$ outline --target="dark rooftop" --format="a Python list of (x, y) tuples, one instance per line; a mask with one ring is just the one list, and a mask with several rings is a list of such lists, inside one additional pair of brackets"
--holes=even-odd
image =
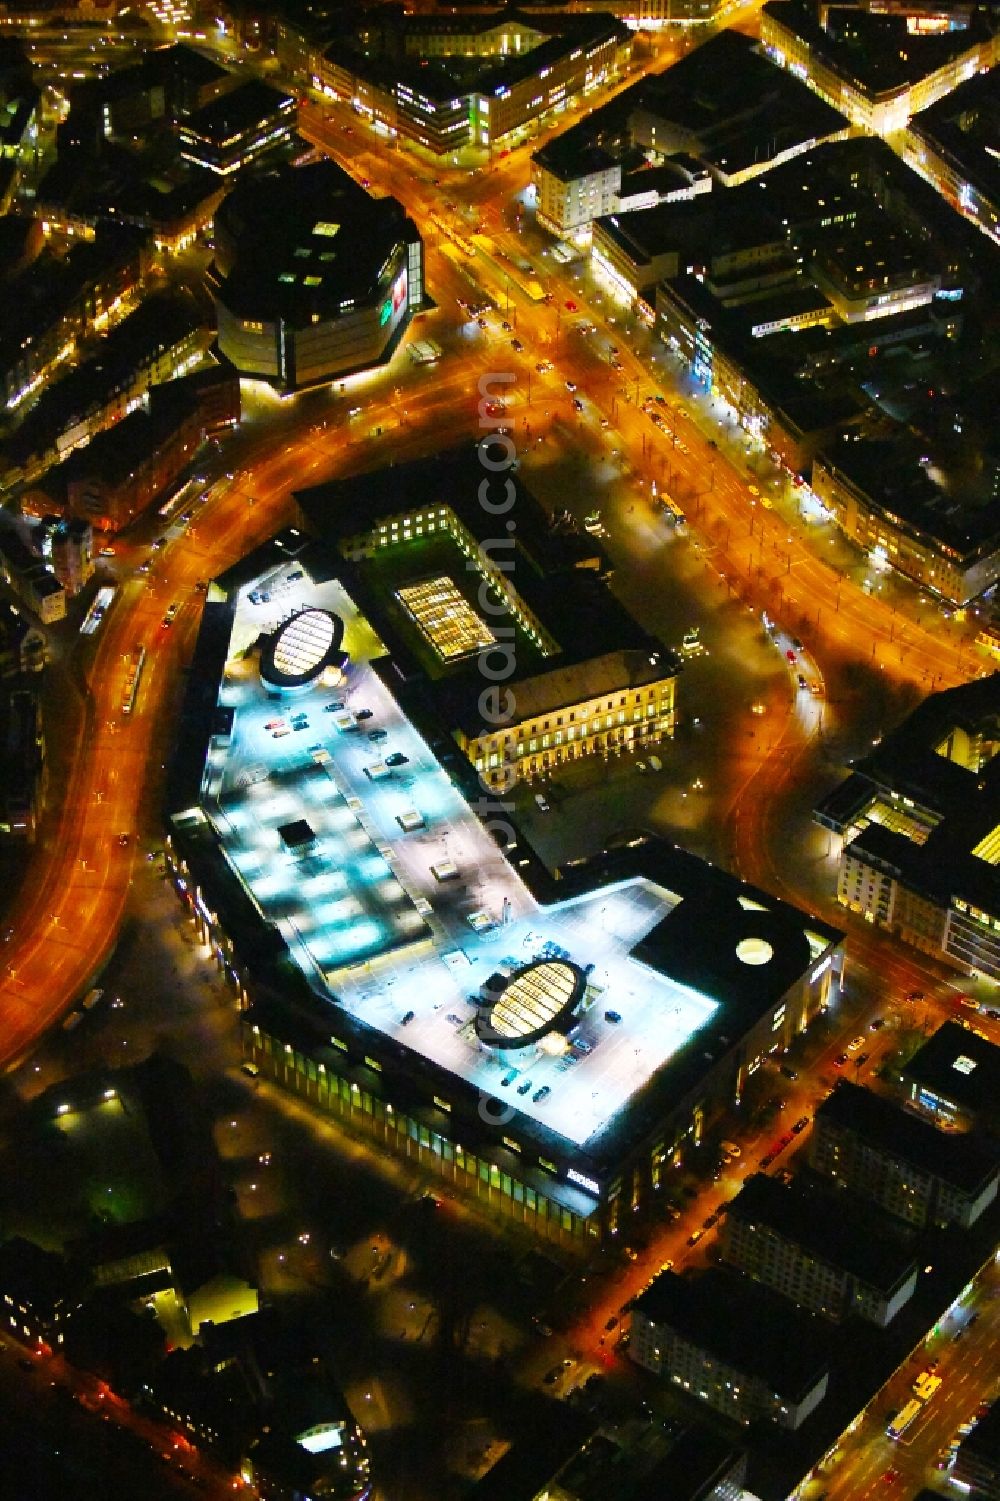
[[(586, 686), (599, 695), (607, 678), (621, 676), (623, 663), (637, 686), (680, 669), (676, 659), (638, 624), (593, 569), (573, 567), (574, 555), (556, 547), (544, 510), (514, 475), (504, 481), (513, 489), (514, 501), (507, 514), (514, 523), (515, 544), (505, 562), (504, 577), (541, 622), (557, 650), (544, 653), (525, 638), (517, 659), (518, 712), (527, 716), (534, 698), (552, 708), (578, 700)], [(495, 525), (478, 499), (482, 470), (475, 444), (424, 460), (358, 477), (328, 482), (295, 494), (299, 509), (312, 529), (335, 546), (406, 508), (447, 504), (480, 544), (490, 548)], [(475, 656), (443, 669), (432, 666), (438, 708), (450, 727), (480, 733), (483, 719), (478, 707), (482, 683)], [(357, 564), (358, 577), (347, 586), (362, 606), (374, 610), (393, 657), (410, 656), (398, 609), (389, 596), (380, 554), (372, 563)], [(444, 541), (434, 545), (454, 549), (453, 575), (460, 577), (468, 573), (464, 556), (452, 542)], [(408, 582), (414, 578), (421, 563), (412, 560), (402, 568)], [(448, 553), (441, 564), (447, 571)]]
[(673, 1271), (661, 1272), (633, 1306), (657, 1326), (668, 1327), (680, 1336), (742, 1372), (759, 1377), (782, 1399), (794, 1402), (805, 1396), (828, 1369), (824, 1330), (818, 1319), (795, 1308), (783, 1297), (733, 1273), (713, 1267), (699, 1275), (682, 1277)]
[(961, 1133), (945, 1133), (891, 1100), (841, 1078), (831, 1095), (816, 1110), (816, 1119), (855, 1134), (865, 1143), (894, 1156), (920, 1171), (935, 1175), (950, 1186), (969, 1193), (977, 1193), (1000, 1168), (1000, 1146), (988, 1139)]
[(221, 298), (231, 311), (265, 319), (281, 317), (295, 324), (308, 324), (314, 311), (324, 317), (336, 316), (343, 302), (359, 304), (372, 294), (384, 262), (401, 240), (412, 244), (418, 232), (395, 197), (372, 198), (336, 162), (326, 160), (297, 168), (287, 165), (239, 184), (220, 207), (216, 217), (217, 254), (213, 274)]
[[(610, 14), (600, 12), (569, 14), (559, 11), (549, 15), (520, 13), (514, 7), (453, 18), (446, 16), (428, 20), (423, 16), (391, 15), (385, 26), (388, 45), (372, 54), (374, 34), (359, 27), (356, 35), (341, 34), (327, 49), (326, 56), (356, 70), (362, 75), (389, 87), (402, 82), (418, 89), (425, 98), (448, 100), (474, 92), (495, 95), (557, 62), (570, 51), (615, 36), (624, 42), (631, 35), (623, 23)], [(541, 39), (526, 51), (478, 57), (443, 56), (431, 49), (421, 58), (420, 38), (436, 36), (440, 31), (485, 32), (502, 22), (517, 23), (540, 34)]]
[(292, 96), (253, 77), (235, 89), (210, 102), (187, 117), (180, 125), (183, 130), (221, 146), (229, 138), (252, 128), (262, 120), (294, 103)]
[[(988, 752), (1000, 734), (1000, 674), (995, 674), (931, 695), (857, 764), (851, 776), (818, 804), (815, 816), (826, 826), (846, 832), (878, 795), (908, 799), (934, 823), (922, 844), (875, 821), (864, 827), (851, 843), (860, 852), (873, 855), (901, 874), (909, 886), (946, 905), (956, 898), (993, 912), (1000, 910), (1000, 866), (992, 861), (990, 838), (1000, 823), (1000, 758)], [(990, 759), (966, 764), (948, 753), (967, 739), (973, 746), (981, 741)]]
[(726, 1493), (721, 1488), (726, 1480), (738, 1479), (742, 1470), (743, 1453), (737, 1441), (725, 1438), (702, 1423), (695, 1423), (686, 1428), (671, 1446), (666, 1456), (649, 1471), (629, 1494), (628, 1501), (713, 1501), (718, 1496)]
[(868, 1205), (860, 1206), (797, 1179), (787, 1186), (761, 1172), (753, 1175), (727, 1207), (727, 1214), (745, 1222), (765, 1225), (786, 1241), (795, 1244), (815, 1258), (847, 1272), (868, 1285), (888, 1294), (909, 1276), (916, 1266), (910, 1248), (902, 1242), (890, 1219)]
[(22, 259), (0, 291), (0, 364), (13, 364), (25, 347), (39, 338), (57, 323), (78, 296), (102, 277), (110, 274), (118, 267), (138, 257), (143, 238), (140, 231), (126, 226), (100, 228), (93, 240), (76, 243), (66, 257), (59, 258), (46, 250), (36, 257)]
[(593, 1435), (597, 1426), (597, 1419), (574, 1411), (562, 1403), (535, 1401), (527, 1427), (519, 1430), (514, 1442), (469, 1493), (471, 1501), (535, 1501), (539, 1493), (573, 1457)]
[(619, 198), (626, 201), (630, 196), (653, 192), (664, 198), (690, 189), (694, 182), (707, 176), (707, 170), (698, 162), (682, 153), (677, 153), (656, 167), (644, 166), (623, 173)]
[(113, 427), (97, 433), (88, 444), (75, 450), (50, 476), (46, 483), (66, 483), (80, 478), (97, 479), (110, 486), (117, 486), (130, 480), (142, 466), (155, 458), (159, 449), (176, 431), (186, 415), (196, 409), (196, 397), (187, 389), (180, 400), (160, 401), (157, 393), (167, 391), (178, 383), (172, 381), (161, 387), (154, 387), (150, 394), (149, 409), (138, 408)]
[(920, 1048), (903, 1069), (905, 1078), (977, 1116), (995, 1117), (1000, 1107), (1000, 1046), (952, 1021), (946, 1021)]
[(728, 255), (759, 247), (783, 247), (786, 239), (784, 228), (758, 197), (753, 196), (753, 185), (721, 193), (711, 193), (621, 214), (604, 216), (595, 221), (605, 233), (609, 234), (634, 263), (640, 266), (655, 258), (674, 253), (680, 266), (691, 263), (710, 265)]
[(786, 71), (775, 68), (754, 39), (732, 30), (723, 30), (662, 72), (645, 78), (633, 91), (633, 110), (643, 121), (644, 133), (655, 119), (660, 136), (664, 127), (681, 143), (726, 177), (766, 163), (779, 154), (811, 145), (845, 129), (844, 115), (816, 95), (806, 84)]
[(67, 1296), (73, 1284), (69, 1269), (63, 1258), (20, 1236), (16, 1236), (0, 1244), (0, 1294), (8, 1294), (16, 1299), (22, 1298), (38, 1312), (47, 1307), (55, 1307)]
[(1000, 543), (1000, 513), (994, 505), (959, 486), (953, 491), (945, 488), (929, 472), (931, 466), (920, 461), (930, 457), (928, 441), (909, 429), (888, 425), (844, 434), (827, 445), (820, 457), (825, 466), (831, 467), (868, 497), (873, 506), (887, 513), (894, 521), (924, 541), (929, 537), (948, 550), (957, 563), (971, 562), (991, 553)]
[(1000, 1400), (994, 1400), (986, 1416), (977, 1421), (971, 1433), (962, 1441), (961, 1450), (963, 1454), (967, 1454), (996, 1467), (1000, 1467)]
[(609, 170), (617, 164), (617, 157), (603, 147), (592, 142), (585, 121), (553, 139), (535, 153), (532, 159), (546, 171), (565, 183), (579, 177)]
[(205, 322), (190, 291), (154, 293), (96, 344), (93, 356), (47, 388), (20, 426), (3, 441), (3, 449), (14, 463), (46, 451), (74, 420), (80, 420), (134, 380), (138, 367), (181, 342)]
[(913, 118), (910, 129), (945, 157), (946, 161), (958, 169), (960, 176), (989, 198), (995, 206), (1000, 200), (1000, 163), (997, 156), (997, 142), (1000, 137), (1000, 79), (995, 68), (963, 82), (936, 103)]
[(105, 102), (124, 99), (147, 91), (157, 85), (165, 86), (169, 108), (173, 106), (177, 92), (187, 87), (201, 87), (229, 79), (238, 84), (239, 78), (202, 53), (181, 43), (151, 49), (135, 64), (115, 69), (104, 77), (95, 77), (73, 85), (69, 95), (72, 110), (92, 108)]
[(974, 11), (970, 28), (920, 35), (908, 30), (906, 15), (873, 14), (852, 5), (824, 8), (825, 25), (821, 24), (815, 7), (806, 0), (769, 0), (764, 12), (805, 40), (812, 55), (832, 67), (841, 77), (854, 83), (871, 98), (892, 94), (927, 76), (970, 49), (985, 33), (984, 12)]

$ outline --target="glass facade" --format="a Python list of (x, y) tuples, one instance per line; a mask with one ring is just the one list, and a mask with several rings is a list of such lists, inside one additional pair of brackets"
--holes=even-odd
[[(400, 1110), (355, 1079), (348, 1078), (244, 1022), (245, 1051), (265, 1075), (302, 1096), (357, 1131), (385, 1145), (396, 1154), (418, 1162), (501, 1215), (517, 1221), (546, 1240), (581, 1247), (600, 1235), (599, 1211), (596, 1205), (592, 1216), (580, 1216), (516, 1176), (525, 1167), (515, 1159), (508, 1164), (465, 1149), (438, 1128)], [(515, 1157), (508, 1149), (501, 1148), (497, 1155)]]

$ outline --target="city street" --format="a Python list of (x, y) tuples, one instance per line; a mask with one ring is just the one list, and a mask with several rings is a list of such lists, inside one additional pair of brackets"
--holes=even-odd
[[(44, 686), (53, 768), (46, 822), (3, 917), (0, 1046), (10, 1111), (77, 1069), (134, 1060), (161, 1046), (190, 1067), (212, 1107), (218, 1144), (266, 1299), (306, 1305), (326, 1321), (351, 1408), (371, 1438), (378, 1501), (446, 1501), (532, 1431), (540, 1404), (568, 1400), (596, 1372), (603, 1412), (649, 1400), (675, 1411), (619, 1346), (625, 1307), (669, 1261), (677, 1271), (714, 1258), (714, 1216), (794, 1122), (809, 1119), (841, 1075), (881, 1088), (876, 1071), (956, 1011), (957, 995), (989, 992), (848, 913), (836, 903), (837, 841), (810, 821), (815, 801), (925, 694), (983, 674), (975, 620), (948, 620), (914, 588), (873, 570), (705, 394), (693, 391), (669, 357), (578, 261), (557, 265), (529, 204), (530, 152), (594, 107), (587, 100), (475, 169), (386, 144), (352, 109), (313, 98), (300, 117), (302, 134), (378, 192), (397, 195), (425, 234), (428, 307), (387, 367), (283, 399), (261, 383), (243, 382), (244, 422), (201, 465), (209, 497), (186, 525), (149, 514), (119, 539), (98, 575), (116, 591), (99, 631), (78, 637), (76, 617), (53, 633), (56, 661)], [(848, 930), (846, 990), (782, 1062), (762, 1069), (739, 1109), (663, 1180), (662, 1204), (584, 1267), (529, 1243), (520, 1232), (271, 1085), (241, 1074), (234, 1001), (164, 879), (160, 860), (162, 787), (208, 581), (295, 518), (294, 490), (411, 459), (481, 436), (480, 382), (510, 372), (502, 419), (517, 446), (520, 477), (549, 511), (599, 517), (616, 593), (646, 628), (682, 655), (676, 736), (649, 756), (578, 763), (514, 794), (520, 818), (550, 864), (572, 860), (632, 833), (656, 832)], [(901, 1371), (872, 1404), (805, 1501), (869, 1501), (897, 1471), (901, 1501), (940, 1476), (934, 1460), (997, 1382), (991, 1351), (1000, 1330), (995, 1269), (927, 1346), (945, 1383), (900, 1442), (886, 1437), (888, 1414), (904, 1404), (918, 1366)], [(123, 1413), (102, 1422), (95, 1385), (57, 1363), (17, 1377), (18, 1348), (2, 1342), (0, 1379), (9, 1413), (67, 1431), (82, 1451), (95, 1430), (124, 1430), (122, 1475), (152, 1501), (201, 1489), (220, 1496), (233, 1482), (193, 1451), (155, 1448), (165, 1429)], [(496, 851), (483, 841), (372, 673), (352, 686), (410, 760), (363, 832), (383, 846), (420, 786), (441, 792), (440, 819), (394, 851), (393, 879), (435, 899), (431, 859), (467, 866), (480, 909), (495, 912), (514, 886)], [(317, 819), (362, 790), (373, 750), (362, 740), (317, 792), (294, 785), (296, 736), (272, 748), (262, 696), (239, 724), (234, 768), (247, 779), (241, 840), (315, 805)], [(416, 1050), (477, 1078), (465, 977), (453, 981), (455, 1014), (418, 1005), (424, 970), (380, 983), (345, 982), (346, 1004), (392, 1035), (408, 1009)], [(594, 962), (613, 966), (650, 916), (640, 898), (559, 917), (576, 944), (594, 943)], [(607, 1112), (653, 1068), (667, 1028), (655, 1015), (643, 1064), (609, 1044), (580, 1074), (608, 1091)], [(324, 950), (321, 923), (298, 942), (303, 913), (283, 891), (282, 921), (298, 954), (328, 978), (369, 954)], [(38, 32), (48, 72), (73, 72), (91, 43)], [(251, 772), (272, 757), (289, 803), (255, 812)], [(95, 982), (106, 1001), (65, 1035), (58, 1025)], [(512, 913), (511, 947), (532, 953), (533, 908)], [(808, 1125), (775, 1157), (773, 1174), (793, 1169), (808, 1147)], [(506, 268), (526, 259), (549, 296), (536, 303)], [(414, 364), (405, 345), (426, 338), (442, 346), (436, 365)], [(442, 898), (438, 922), (462, 934), (469, 915)], [(686, 38), (657, 38), (656, 67), (682, 53)], [(123, 706), (137, 647), (145, 653), (132, 711)], [(861, 1064), (835, 1062), (860, 1033), (871, 1043)], [(336, 741), (322, 708), (302, 741)], [(717, 1171), (722, 1136), (739, 1141), (740, 1155)], [(200, 279), (203, 251), (168, 274)], [(727, 21), (752, 30), (757, 5), (733, 10)], [(489, 301), (482, 329), (460, 303)], [(1000, 1023), (979, 1014), (975, 1025), (1000, 1044)], [(566, 1133), (586, 1135), (574, 1096)], [(660, 502), (667, 495), (685, 518), (672, 526)], [(273, 625), (291, 597), (251, 623)], [(481, 246), (473, 256), (456, 247), (474, 233)]]

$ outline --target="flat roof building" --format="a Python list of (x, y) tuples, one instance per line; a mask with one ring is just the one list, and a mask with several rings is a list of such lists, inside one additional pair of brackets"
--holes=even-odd
[(216, 253), (209, 277), (216, 305), (219, 350), (242, 375), (260, 377), (284, 392), (301, 389), (386, 362), (415, 313), (424, 306), (423, 246), (417, 228), (394, 197), (372, 198), (332, 160), (295, 168), (286, 166), (238, 186), (219, 207), (214, 222)]
[(1000, 236), (1000, 168), (993, 150), (1000, 126), (996, 79), (990, 72), (984, 72), (962, 82), (937, 103), (921, 111), (911, 122), (910, 131), (920, 149), (908, 157), (914, 168), (929, 179), (955, 209), (974, 223), (995, 242)]
[(536, 214), (540, 225), (558, 235), (571, 235), (588, 231), (593, 220), (614, 210), (622, 179), (622, 166), (617, 157), (603, 147), (592, 142), (586, 122), (581, 122), (534, 153), (531, 160), (532, 180), (536, 190)]
[(47, 644), (44, 632), (34, 625), (18, 607), (4, 599), (0, 599), (0, 678), (9, 679), (22, 673), (33, 674), (43, 671), (47, 661)]
[(543, 146), (532, 156), (532, 180), (538, 192), (537, 212), (541, 225), (555, 233), (585, 237), (597, 217), (618, 212), (632, 212), (661, 200), (682, 198), (759, 179), (778, 165), (823, 142), (844, 136), (848, 124), (841, 113), (812, 94), (803, 83), (778, 69), (765, 58), (754, 39), (725, 29), (660, 73), (646, 76), (612, 101)]
[(66, 1323), (82, 1302), (83, 1284), (78, 1274), (61, 1255), (46, 1250), (19, 1235), (0, 1243), (0, 1315), (17, 1340), (47, 1346), (54, 1352), (62, 1343)]
[(824, 1398), (828, 1382), (828, 1360), (820, 1321), (794, 1308), (772, 1291), (720, 1269), (711, 1269), (699, 1275), (682, 1277), (671, 1271), (661, 1272), (632, 1305), (628, 1354), (633, 1361), (740, 1423), (767, 1422), (793, 1430), (799, 1427)]
[(240, 74), (229, 71), (199, 51), (179, 43), (150, 49), (137, 63), (73, 85), (69, 92), (69, 115), (60, 128), (60, 149), (78, 147), (91, 148), (105, 138), (132, 137), (145, 130), (191, 114), (240, 85)]
[[(618, 1232), (631, 1206), (645, 1201), (767, 1054), (788, 1044), (829, 1002), (843, 963), (841, 932), (671, 846), (653, 840), (564, 866), (556, 879), (542, 866), (501, 796), (456, 743), (453, 702), (468, 665), (448, 666), (458, 627), (472, 629), (456, 605), (442, 631), (417, 599), (396, 606), (394, 595), (427, 579), (465, 580), (466, 568), (447, 564), (456, 543), (444, 512), (466, 514), (468, 468), (444, 455), (433, 464), (389, 471), (383, 482), (417, 500), (431, 483), (442, 505), (413, 531), (403, 573), (385, 573), (384, 551), (338, 547), (338, 529), (373, 524), (361, 479), (343, 516), (309, 492), (305, 510), (329, 517), (333, 535), (318, 543), (291, 529), (211, 586), (171, 779), (169, 859), (233, 980), (245, 990), (244, 1048), (262, 1072), (543, 1236), (577, 1248)], [(278, 645), (288, 620), (315, 611), (340, 621), (342, 662), (327, 661), (331, 631), (287, 686), (262, 677), (251, 665)], [(554, 638), (535, 611), (552, 587), (523, 553), (509, 585), (533, 671)], [(523, 494), (515, 512), (528, 547), (533, 499)], [(313, 838), (290, 848), (282, 832), (304, 819)], [(590, 638), (588, 620), (570, 616), (578, 651)], [(258, 781), (269, 781), (282, 795), (260, 799)], [(401, 634), (407, 607), (422, 623)], [(461, 560), (477, 551), (472, 531)]]
[(637, 212), (611, 215), (594, 221), (592, 259), (598, 275), (609, 279), (619, 296), (633, 303), (638, 297), (651, 305), (656, 284), (665, 278), (675, 278), (691, 267), (720, 279), (777, 261), (787, 268), (789, 246), (786, 230), (751, 188), (661, 204)]
[(871, 1199), (896, 1217), (918, 1227), (937, 1225), (971, 1226), (996, 1199), (1000, 1177), (1000, 1145), (989, 1138), (940, 1130), (896, 1103), (841, 1078), (832, 1093), (818, 1108), (809, 1145), (809, 1164), (815, 1171), (864, 1198)]
[(869, 1207), (855, 1206), (797, 1180), (786, 1186), (760, 1172), (751, 1177), (727, 1207), (718, 1238), (722, 1259), (805, 1308), (835, 1320), (853, 1315), (882, 1326), (888, 1324), (915, 1291), (918, 1269), (911, 1247)]
[(983, 1036), (950, 1020), (943, 1024), (902, 1067), (901, 1076), (914, 1106), (942, 1123), (968, 1130), (996, 1133), (1000, 1124), (1000, 1047)]
[(848, 126), (842, 111), (816, 97), (801, 80), (776, 68), (753, 37), (724, 29), (660, 73), (647, 76), (632, 90), (629, 129), (631, 144), (667, 156), (684, 150), (706, 165), (717, 185), (728, 188), (757, 177), (822, 142), (843, 136)]
[(252, 79), (217, 97), (185, 117), (176, 129), (181, 157), (220, 176), (229, 176), (265, 155), (272, 155), (291, 145), (296, 127), (296, 102), (293, 97), (257, 79)]
[(75, 355), (78, 341), (101, 332), (130, 309), (148, 268), (148, 254), (141, 234), (131, 227), (103, 227), (87, 243), (76, 243), (62, 258), (36, 242), (21, 246), (0, 287), (0, 393), (8, 421), (15, 420), (21, 403)]
[(989, 590), (1000, 577), (1000, 520), (959, 468), (953, 476), (932, 463), (927, 439), (909, 428), (880, 421), (840, 435), (820, 451), (812, 468), (812, 489), (846, 534), (869, 553), (887, 559), (895, 569), (950, 604), (963, 608)]
[(994, 1401), (985, 1415), (975, 1421), (971, 1431), (959, 1444), (949, 1479), (983, 1501), (1000, 1501), (1000, 1401)]
[(350, 101), (354, 108), (387, 130), (441, 155), (468, 147), (489, 148), (530, 122), (567, 108), (576, 96), (590, 94), (615, 80), (631, 54), (630, 29), (608, 13), (525, 12), (513, 8), (438, 16), (385, 14), (377, 28), (366, 15), (358, 25), (341, 33), (314, 61), (315, 83), (328, 95)]
[(64, 618), (66, 613), (66, 589), (39, 555), (28, 546), (16, 531), (8, 529), (0, 537), (0, 579), (23, 604), (36, 615), (43, 624), (51, 624)]
[(560, 1404), (540, 1414), (531, 1431), (518, 1439), (472, 1490), (472, 1501), (538, 1501), (538, 1496), (549, 1495), (563, 1501), (592, 1501), (611, 1494), (618, 1501), (738, 1501), (748, 1459), (741, 1445), (700, 1423), (664, 1423), (658, 1433), (645, 1428), (638, 1438), (625, 1427), (617, 1432)]
[(964, 79), (989, 68), (997, 59), (1000, 37), (991, 18), (979, 10), (944, 29), (918, 33), (909, 28), (906, 14), (872, 14), (861, 4), (816, 8), (802, 0), (769, 0), (762, 11), (761, 41), (771, 59), (803, 78), (820, 97), (838, 105), (854, 124), (884, 136), (904, 128), (912, 115), (936, 102)]
[[(325, 484), (296, 494), (300, 518), (350, 561), (373, 603), (378, 596), (380, 624), (401, 672), (414, 681), (424, 674), (433, 682), (437, 711), (484, 786), (503, 788), (591, 754), (607, 758), (673, 738), (678, 660), (625, 611), (602, 577), (601, 555), (553, 532), (535, 498), (512, 477), (504, 481), (505, 539), (495, 542), (496, 520), (480, 502), (483, 469), (472, 447), (369, 476)], [(483, 671), (499, 673), (504, 662), (502, 714), (483, 703)]]
[(40, 701), (34, 691), (17, 689), (4, 699), (0, 721), (3, 729), (1, 770), (3, 791), (0, 807), (0, 833), (5, 839), (34, 843), (44, 805), (47, 782), (46, 754)]

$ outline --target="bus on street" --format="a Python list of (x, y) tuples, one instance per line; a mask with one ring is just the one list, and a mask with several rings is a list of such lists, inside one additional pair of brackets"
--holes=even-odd
[(893, 1439), (899, 1439), (915, 1420), (921, 1411), (923, 1406), (921, 1401), (915, 1398), (907, 1402), (901, 1410), (889, 1423), (887, 1427), (887, 1435)]
[(134, 708), (146, 655), (145, 648), (137, 645), (130, 656), (122, 705), (124, 715), (130, 715)]

